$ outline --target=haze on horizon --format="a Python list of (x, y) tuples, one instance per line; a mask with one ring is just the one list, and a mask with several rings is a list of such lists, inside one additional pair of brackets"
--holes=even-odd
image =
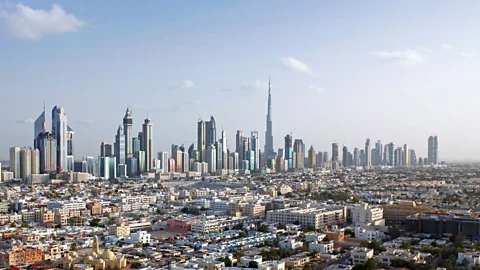
[(438, 134), (440, 161), (479, 161), (477, 156), (479, 128), (476, 124), (480, 109), (476, 102), (480, 97), (478, 71), (480, 67), (479, 2), (475, 1), (379, 1), (246, 1), (148, 1), (127, 4), (114, 1), (0, 1), (0, 111), (3, 130), (0, 146), (0, 160), (7, 160), (9, 146), (31, 146), (33, 141), (33, 121), (41, 113), (45, 100), (49, 119), (53, 105), (65, 107), (69, 125), (75, 132), (75, 158), (98, 155), (100, 142), (112, 142), (127, 107), (133, 108), (134, 134), (139, 133), (144, 118), (148, 116), (153, 121), (154, 151), (170, 151), (170, 144), (190, 144), (196, 141), (197, 120), (215, 116), (218, 132), (225, 128), (230, 149), (235, 149), (235, 131), (240, 130), (247, 134), (254, 130), (260, 131), (260, 150), (265, 142), (265, 117), (267, 110), (268, 78), (272, 80), (273, 125), (274, 149), (283, 148), (284, 136), (293, 131), (293, 138), (302, 138), (308, 149), (312, 144), (317, 151), (331, 151), (331, 142), (363, 149), (366, 138), (384, 143), (407, 144), (421, 157), (426, 157), (428, 135)]

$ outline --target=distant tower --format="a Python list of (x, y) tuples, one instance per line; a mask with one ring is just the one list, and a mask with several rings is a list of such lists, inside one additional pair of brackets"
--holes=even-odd
[(206, 144), (207, 146), (212, 145), (214, 145), (216, 141), (216, 123), (214, 117), (215, 116), (211, 116), (209, 121), (206, 122)]
[[(334, 162), (338, 162), (339, 160), (338, 143), (332, 143), (332, 160), (330, 161)], [(327, 162), (329, 161), (324, 161)]]
[(222, 157), (223, 165), (223, 169), (228, 169), (228, 149), (227, 144), (226, 133), (223, 129), (222, 131), (222, 135), (221, 139), (222, 147), (222, 151), (223, 159)]
[(252, 131), (251, 134), (251, 149), (253, 152), (253, 170), (255, 171), (259, 170), (259, 160), (260, 156), (259, 149), (259, 139), (258, 132), (256, 131)]
[(237, 130), (236, 137), (236, 146), (235, 150), (238, 154), (239, 152), (239, 159), (241, 160), (245, 159), (243, 157), (243, 148), (242, 144), (243, 140), (243, 136), (244, 136), (242, 131), (241, 130)]
[(58, 106), (55, 106), (52, 111), (52, 132), (57, 140), (57, 172), (63, 172), (67, 170), (67, 134), (68, 130), (67, 119), (64, 109)]
[(144, 124), (142, 125), (142, 129), (141, 150), (145, 152), (145, 156), (146, 172), (150, 172), (150, 171), (153, 166), (153, 132), (152, 128), (153, 126), (150, 119), (148, 117), (144, 120)]
[(133, 157), (134, 152), (133, 151), (133, 146), (132, 129), (133, 123), (132, 110), (129, 108), (127, 108), (125, 115), (123, 119), (123, 130), (125, 137), (125, 154), (126, 158)]
[(304, 148), (304, 144), (302, 140), (300, 139), (295, 139), (294, 144), (294, 151), (296, 154), (296, 168), (300, 169), (304, 169), (304, 161), (305, 157)]
[(434, 164), (432, 165), (438, 164), (438, 140), (437, 136), (430, 136), (428, 139), (428, 164)]
[(371, 162), (372, 161), (371, 152), (370, 140), (368, 137), (365, 144), (365, 166), (370, 167), (372, 165)]
[(316, 154), (316, 152), (312, 144), (308, 152), (308, 155), (309, 167), (313, 169), (317, 167)]
[(348, 147), (344, 145), (342, 149), (342, 165), (345, 167), (349, 166), (348, 165)]
[(200, 120), (198, 121), (197, 138), (197, 150), (199, 154), (199, 158), (200, 162), (206, 162), (206, 151), (207, 147), (206, 134), (206, 122)]
[(410, 155), (409, 149), (407, 144), (404, 144), (403, 148), (402, 165), (408, 167), (410, 166), (409, 153)]
[(265, 146), (265, 151), (264, 151), (266, 159), (272, 158), (276, 155), (274, 153), (273, 142), (273, 133), (272, 128), (273, 124), (272, 119), (272, 110), (271, 91), (271, 87), (270, 80), (269, 78), (268, 99), (268, 104), (266, 120), (266, 125)]
[(10, 171), (13, 172), (13, 177), (16, 178), (21, 178), (21, 148), (17, 147), (11, 147), (10, 150)]
[(74, 132), (72, 128), (69, 128), (71, 127), (67, 125), (67, 171), (74, 171)]
[(285, 161), (286, 165), (285, 165), (287, 172), (289, 169), (293, 169), (293, 139), (291, 134), (289, 134), (285, 136), (285, 142), (284, 146), (285, 156)]
[(35, 121), (34, 124), (34, 148), (38, 148), (38, 144), (37, 139), (39, 135), (45, 132), (46, 132), (46, 118), (45, 105), (43, 111)]
[(100, 255), (99, 244), (98, 237), (95, 235), (93, 238), (92, 249), (92, 253), (99, 255)]
[(125, 135), (123, 127), (119, 125), (116, 136), (115, 137), (115, 150), (116, 164), (118, 165), (122, 164), (126, 164), (126, 152), (125, 150), (126, 146)]

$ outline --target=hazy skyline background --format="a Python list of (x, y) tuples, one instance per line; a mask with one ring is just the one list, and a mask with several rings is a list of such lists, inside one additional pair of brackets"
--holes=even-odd
[(12, 146), (31, 146), (33, 142), (33, 120), (41, 113), (45, 99), (50, 122), (52, 107), (57, 104), (65, 108), (69, 125), (75, 130), (75, 158), (98, 155), (100, 142), (112, 142), (128, 105), (133, 108), (134, 134), (138, 133), (147, 114), (153, 120), (154, 152), (170, 150), (170, 145), (196, 142), (198, 118), (207, 120), (211, 114), (215, 116), (219, 136), (223, 126), (231, 150), (235, 150), (235, 132), (239, 129), (248, 134), (253, 130), (259, 131), (262, 151), (264, 140), (268, 77), (272, 80), (274, 148), (283, 148), (284, 136), (293, 131), (293, 138), (302, 138), (308, 148), (313, 145), (317, 151), (331, 151), (331, 142), (363, 149), (366, 137), (384, 143), (407, 144), (416, 151), (417, 157), (425, 157), (427, 152), (427, 137), (432, 134), (438, 135), (440, 160), (477, 160), (479, 129), (476, 124), (480, 109), (476, 104), (480, 96), (480, 87), (479, 22), (480, 2), (476, 1), (256, 1), (145, 1), (125, 4), (115, 1), (44, 1), (0, 2), (0, 88), (2, 139), (0, 143), (0, 160), (8, 158), (8, 148)]

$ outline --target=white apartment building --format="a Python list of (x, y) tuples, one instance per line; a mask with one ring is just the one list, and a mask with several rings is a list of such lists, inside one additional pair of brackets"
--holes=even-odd
[(264, 261), (260, 266), (259, 264), (259, 269), (262, 270), (285, 270), (285, 262), (283, 261)]
[(135, 243), (150, 244), (151, 242), (151, 234), (146, 231), (137, 231), (139, 232), (131, 233), (130, 235), (125, 241), (128, 243), (135, 244)]
[(385, 225), (385, 221), (383, 217), (383, 208), (377, 207), (373, 207), (365, 203), (359, 205), (349, 206), (348, 209), (349, 209), (352, 221), (356, 225), (368, 225), (383, 226)]
[(205, 233), (218, 232), (226, 228), (230, 228), (236, 225), (243, 223), (249, 223), (257, 220), (254, 218), (243, 218), (231, 217), (217, 218), (214, 216), (210, 216), (206, 217), (202, 217), (202, 219), (197, 220), (191, 223), (191, 231), (200, 233), (205, 232)]
[(352, 263), (353, 265), (360, 264), (365, 264), (367, 260), (373, 258), (374, 254), (374, 250), (363, 247), (355, 247), (351, 252), (351, 257)]
[(140, 195), (138, 196), (130, 196), (122, 198), (121, 201), (123, 203), (138, 203), (149, 204), (153, 204), (157, 202), (157, 197), (153, 195), (149, 196), (144, 195)]
[(306, 208), (294, 207), (285, 209), (273, 210), (267, 212), (267, 222), (275, 222), (283, 224), (289, 224), (297, 222), (305, 228), (309, 226), (314, 226), (316, 230), (327, 226), (334, 225), (345, 222), (345, 207), (340, 207), (328, 209), (324, 208)]
[(316, 251), (322, 254), (332, 254), (334, 249), (334, 241), (332, 240), (333, 241), (323, 242), (315, 242), (309, 243), (309, 250), (314, 251)]
[(418, 262), (420, 258), (421, 257), (417, 254), (413, 254), (408, 251), (409, 250), (399, 249), (391, 249), (380, 253), (377, 257), (378, 265), (382, 267), (391, 267), (391, 264), (392, 260), (396, 260), (400, 259), (406, 261), (411, 261)]
[(47, 209), (52, 210), (61, 209), (76, 210), (82, 210), (86, 209), (86, 202), (78, 201), (51, 201), (47, 203)]
[(354, 231), (355, 233), (355, 238), (358, 239), (370, 241), (374, 240), (377, 241), (381, 241), (386, 238), (386, 236), (384, 232), (375, 229), (371, 229), (360, 227), (355, 227)]
[(480, 265), (480, 252), (467, 252), (465, 253), (458, 253), (458, 257), (456, 263), (457, 266), (464, 265), (465, 265), (465, 262), (468, 262), (468, 266), (467, 269), (475, 269), (474, 267)]

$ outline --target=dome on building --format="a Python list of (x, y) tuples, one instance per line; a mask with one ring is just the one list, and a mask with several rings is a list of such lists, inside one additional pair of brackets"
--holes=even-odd
[(107, 260), (114, 260), (116, 256), (115, 255), (112, 251), (108, 250), (106, 250), (102, 253), (101, 257), (102, 259)]

